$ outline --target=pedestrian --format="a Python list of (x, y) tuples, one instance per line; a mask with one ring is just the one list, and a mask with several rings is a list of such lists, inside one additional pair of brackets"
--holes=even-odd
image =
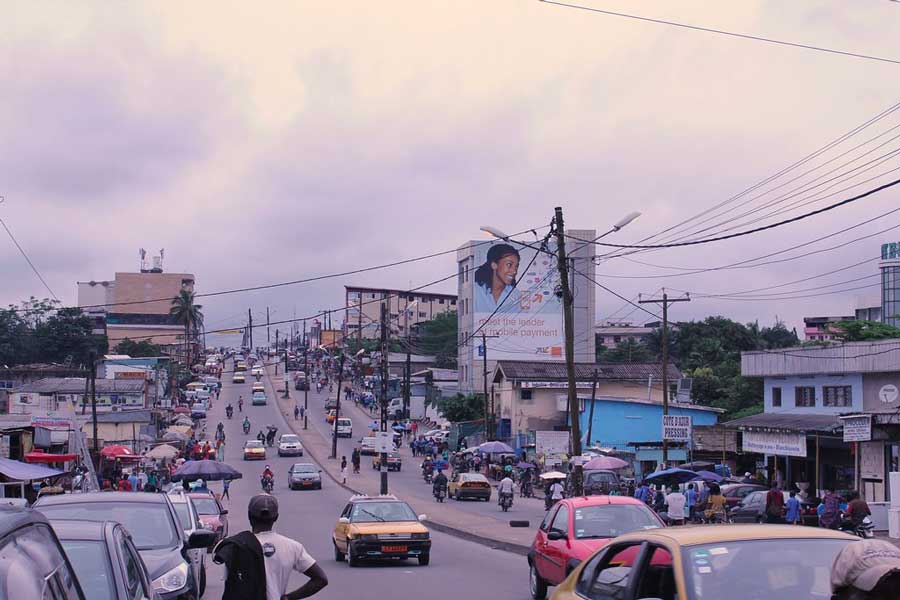
[(648, 486), (646, 482), (642, 482), (635, 492), (633, 493), (633, 497), (645, 503), (645, 504), (649, 504), (650, 498), (649, 490)]
[(698, 494), (693, 483), (689, 483), (688, 488), (685, 494), (689, 522), (695, 522), (696, 518), (696, 508), (698, 501)]
[(121, 480), (119, 482), (118, 491), (132, 491), (132, 487), (129, 479), (128, 474), (123, 472)]
[(305, 416), (305, 407), (300, 407), (300, 414), (301, 418), (304, 418)]
[(130, 486), (129, 491), (135, 492), (139, 491), (140, 484), (140, 480), (137, 475), (136, 471), (132, 471), (131, 475), (128, 478), (128, 482)]
[(784, 509), (785, 504), (783, 493), (775, 482), (766, 495), (765, 509), (766, 515), (766, 523), (773, 524), (783, 523)]
[(229, 479), (225, 479), (224, 481), (223, 479), (223, 488), (222, 499), (226, 499), (226, 498), (230, 500), (230, 496), (229, 493), (231, 481)]
[(346, 456), (342, 456), (341, 467), (341, 473), (342, 483), (345, 484), (347, 483), (347, 461)]
[[(274, 532), (273, 527), (278, 518), (278, 503), (276, 497), (266, 494), (258, 494), (251, 499), (248, 508), (248, 515), (252, 531), (243, 531), (220, 542), (215, 549), (213, 561), (226, 566), (225, 589), (221, 600), (278, 600), (310, 597), (329, 584), (326, 574), (300, 542)], [(288, 592), (289, 582), (293, 571), (301, 572), (310, 579), (294, 591)]]
[(351, 456), (351, 461), (353, 466), (353, 470), (354, 474), (358, 474), (360, 471), (361, 454), (359, 448), (354, 448), (353, 452)]
[(900, 550), (889, 541), (878, 539), (868, 539), (846, 544), (836, 557), (832, 567), (831, 578), (832, 600), (889, 600), (900, 598)]
[(831, 490), (826, 488), (824, 497), (822, 502), (823, 506), (822, 511), (819, 516), (820, 526), (830, 529), (837, 529), (840, 524), (840, 510), (841, 498)]
[(673, 525), (682, 525), (685, 519), (686, 497), (678, 488), (674, 488), (673, 491), (668, 494), (665, 499), (668, 506), (668, 515)]
[(791, 490), (786, 505), (786, 523), (794, 525), (799, 525), (801, 521), (800, 508), (800, 503), (796, 496), (796, 491)]
[(159, 491), (159, 480), (157, 475), (155, 471), (151, 471), (147, 478), (147, 482), (144, 488), (145, 492), (155, 492)]
[(217, 460), (220, 462), (224, 462), (225, 456), (225, 444), (224, 440), (219, 440), (217, 448)]
[(299, 406), (295, 405), (294, 410), (294, 415), (295, 421), (299, 419), (300, 411), (300, 410)]

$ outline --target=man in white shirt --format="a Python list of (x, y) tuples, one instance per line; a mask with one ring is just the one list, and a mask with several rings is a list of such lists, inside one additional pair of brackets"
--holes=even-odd
[(668, 506), (668, 515), (671, 520), (673, 525), (680, 525), (684, 523), (685, 515), (686, 498), (684, 494), (679, 491), (678, 488), (674, 488), (666, 497), (666, 502)]
[[(249, 501), (248, 514), (252, 530), (262, 547), (265, 565), (266, 591), (267, 600), (296, 600), (314, 595), (328, 584), (327, 576), (315, 560), (298, 541), (283, 536), (271, 530), (278, 517), (278, 503), (276, 498), (268, 494), (258, 494)], [(296, 570), (310, 578), (303, 586), (291, 592), (287, 591), (291, 573)]]
[(514, 483), (512, 479), (507, 474), (500, 482), (498, 486), (498, 503), (501, 501), (503, 496), (506, 495), (512, 496), (514, 489)]
[(555, 500), (554, 501), (563, 499), (564, 488), (558, 481), (552, 484), (550, 488), (551, 500)]

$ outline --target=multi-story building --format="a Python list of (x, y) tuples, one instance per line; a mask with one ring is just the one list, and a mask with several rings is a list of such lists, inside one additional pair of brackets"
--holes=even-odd
[(442, 313), (455, 311), (457, 307), (457, 296), (446, 294), (407, 291), (391, 289), (345, 286), (345, 311), (343, 328), (348, 338), (377, 339), (380, 335), (381, 301), (387, 304), (391, 331), (391, 335), (405, 336), (418, 324), (432, 319)]
[(882, 312), (882, 322), (900, 327), (900, 243), (888, 243), (882, 245), (880, 266), (881, 272)]
[(641, 342), (647, 339), (653, 332), (656, 328), (652, 324), (636, 325), (629, 322), (618, 322), (608, 321), (594, 327), (597, 335), (597, 343), (609, 349), (614, 349), (621, 343), (630, 340)]
[(830, 341), (836, 338), (833, 328), (833, 326), (840, 321), (852, 321), (857, 318), (854, 316), (823, 316), (819, 317), (804, 317), (804, 339), (807, 341)]

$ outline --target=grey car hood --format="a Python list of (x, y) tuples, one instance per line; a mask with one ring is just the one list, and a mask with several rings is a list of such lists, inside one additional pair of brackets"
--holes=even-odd
[(156, 579), (182, 563), (190, 565), (181, 554), (181, 545), (178, 546), (154, 549), (139, 550), (139, 553), (147, 568), (151, 581)]

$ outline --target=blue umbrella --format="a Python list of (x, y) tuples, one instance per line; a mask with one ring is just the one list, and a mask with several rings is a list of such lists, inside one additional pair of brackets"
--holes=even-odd
[(242, 478), (242, 473), (227, 464), (213, 460), (201, 460), (197, 461), (186, 461), (171, 477), (172, 481), (203, 479), (212, 481), (238, 479)]
[(700, 470), (696, 472), (697, 477), (691, 481), (703, 480), (701, 481), (709, 481), (718, 483), (722, 481), (723, 477), (713, 472), (704, 470)]
[(533, 463), (527, 462), (522, 461), (522, 462), (517, 463), (516, 467), (520, 469), (524, 469), (535, 468), (535, 466)]
[(655, 472), (646, 477), (645, 481), (653, 483), (660, 483), (679, 484), (688, 482), (696, 478), (698, 474), (693, 471), (677, 468), (673, 468)]
[(495, 441), (489, 441), (491, 442), (486, 442), (480, 445), (479, 448), (482, 452), (490, 454), (505, 453), (512, 453), (515, 451), (509, 446), (503, 442)]

